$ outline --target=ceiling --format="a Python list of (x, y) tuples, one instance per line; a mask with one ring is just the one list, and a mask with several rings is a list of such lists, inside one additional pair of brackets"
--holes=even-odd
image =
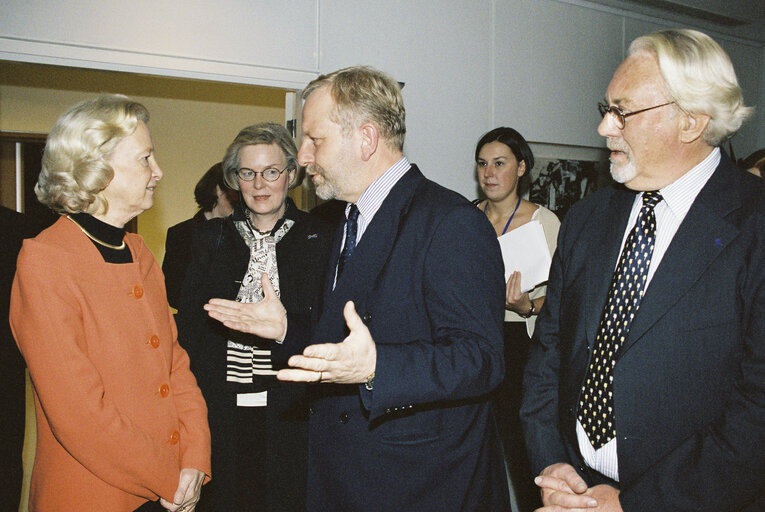
[(594, 3), (669, 20), (687, 23), (711, 31), (765, 43), (765, 0), (589, 0)]

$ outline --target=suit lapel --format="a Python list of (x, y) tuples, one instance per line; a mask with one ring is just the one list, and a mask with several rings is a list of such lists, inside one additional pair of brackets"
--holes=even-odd
[(741, 207), (741, 199), (733, 180), (732, 165), (723, 154), (723, 159), (710, 179), (698, 195), (668, 248), (643, 298), (630, 330), (629, 336), (620, 350), (620, 356), (635, 343), (685, 294), (721, 253), (739, 234), (739, 229), (726, 220), (726, 216), (731, 212)]
[(603, 310), (620, 250), (621, 244), (636, 193), (617, 186), (615, 192), (608, 201), (592, 214), (588, 222), (595, 227), (596, 232), (591, 242), (592, 252), (587, 254), (589, 260), (586, 264), (586, 277), (587, 289), (585, 293), (586, 329), (588, 345), (592, 349), (602, 315)]
[(365, 291), (371, 289), (384, 267), (395, 244), (399, 227), (405, 217), (412, 200), (420, 183), (424, 182), (424, 178), (416, 166), (412, 165), (393, 187), (372, 220), (355, 249), (352, 257), (345, 267), (333, 290), (332, 286), (343, 234), (343, 225), (338, 229), (332, 255), (325, 288), (323, 311), (316, 332), (319, 337), (324, 336), (338, 321), (333, 312), (341, 311), (346, 301), (359, 299)]

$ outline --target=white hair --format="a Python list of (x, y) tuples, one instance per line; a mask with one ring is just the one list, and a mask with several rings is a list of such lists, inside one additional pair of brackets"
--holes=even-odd
[(636, 38), (629, 47), (629, 55), (641, 52), (648, 52), (656, 56), (664, 80), (672, 100), (684, 111), (693, 114), (705, 114), (710, 116), (710, 121), (703, 135), (704, 141), (713, 146), (717, 146), (736, 132), (754, 109), (744, 105), (740, 87), (732, 64), (728, 55), (714, 40), (702, 32), (684, 29), (667, 29)]

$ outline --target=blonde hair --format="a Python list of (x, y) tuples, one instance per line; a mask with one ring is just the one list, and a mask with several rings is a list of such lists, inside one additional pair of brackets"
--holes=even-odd
[(289, 184), (289, 188), (294, 188), (302, 183), (304, 176), (304, 168), (298, 164), (297, 155), (297, 150), (294, 140), (285, 127), (279, 124), (268, 122), (263, 122), (243, 128), (228, 147), (222, 160), (223, 176), (226, 185), (235, 190), (240, 190), (237, 172), (240, 167), (240, 151), (246, 146), (263, 144), (267, 145), (276, 144), (284, 154), (287, 170), (295, 170), (294, 180)]
[(345, 68), (326, 75), (321, 75), (308, 84), (303, 93), (303, 99), (307, 99), (312, 92), (321, 87), (327, 86), (335, 104), (331, 117), (332, 121), (338, 123), (346, 133), (363, 123), (370, 122), (376, 126), (382, 138), (391, 149), (402, 151), (406, 132), (405, 119), (405, 110), (399, 84), (388, 74), (367, 66), (358, 66)]
[(664, 80), (671, 98), (683, 111), (693, 114), (708, 114), (711, 119), (703, 135), (703, 140), (712, 146), (717, 146), (735, 133), (752, 112), (751, 108), (745, 106), (733, 66), (728, 55), (712, 38), (699, 31), (683, 29), (667, 29), (636, 38), (629, 47), (629, 55), (641, 52), (649, 52), (656, 56)]
[(112, 180), (114, 172), (107, 159), (118, 143), (135, 131), (139, 121), (149, 122), (149, 113), (145, 107), (123, 95), (105, 94), (92, 99), (83, 101), (73, 106), (59, 118), (49, 134), (43, 154), (41, 171), (34, 191), (39, 201), (58, 213), (105, 213), (108, 209), (108, 203), (101, 193)]

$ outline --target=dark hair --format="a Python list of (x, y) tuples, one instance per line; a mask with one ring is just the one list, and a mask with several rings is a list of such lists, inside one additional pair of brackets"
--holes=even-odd
[(223, 177), (223, 170), (220, 162), (213, 165), (202, 177), (198, 182), (194, 190), (194, 196), (197, 203), (203, 211), (208, 212), (214, 208), (218, 200), (218, 195), (216, 189), (216, 185), (221, 191), (225, 192), (228, 188), (225, 183)]
[(530, 182), (531, 171), (534, 165), (534, 157), (530, 147), (522, 135), (513, 128), (505, 127), (498, 127), (488, 132), (481, 137), (476, 145), (475, 154), (475, 161), (478, 161), (480, 151), (484, 145), (494, 142), (499, 142), (509, 147), (519, 164), (525, 161), (525, 174), (520, 178), (518, 187), (521, 194)]

